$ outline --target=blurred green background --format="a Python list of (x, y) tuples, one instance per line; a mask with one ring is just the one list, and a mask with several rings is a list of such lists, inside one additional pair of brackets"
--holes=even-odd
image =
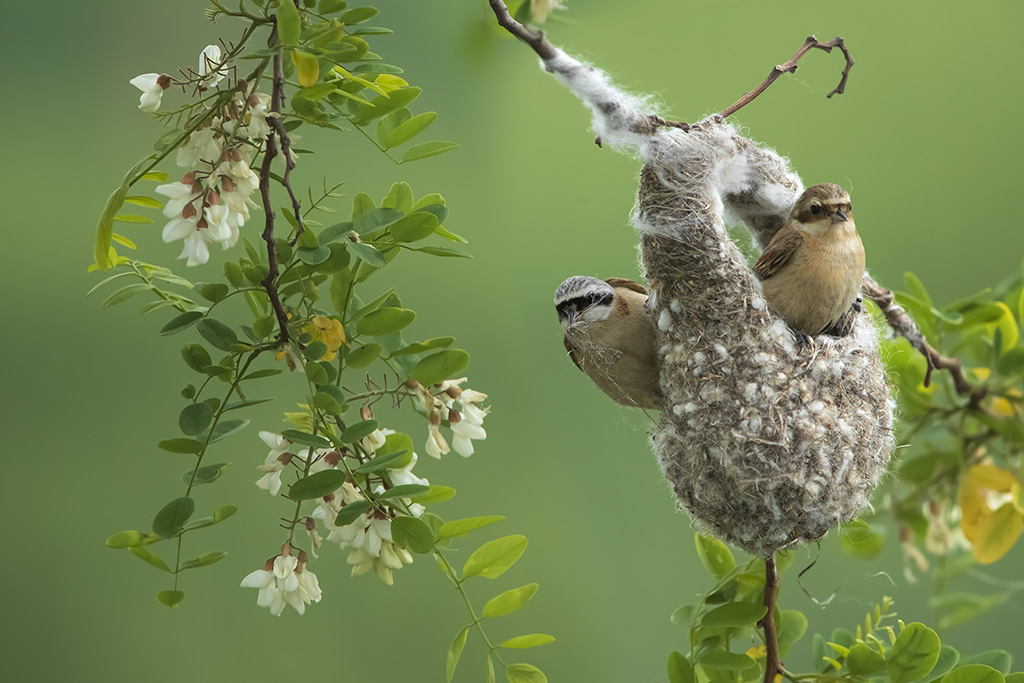
[[(203, 2), (151, 3), (104, 0), (86, 3), (5, 3), (4, 198), (8, 265), (1, 271), (9, 316), (4, 336), (5, 529), (3, 646), (7, 681), (272, 680), (288, 674), (347, 681), (443, 681), (445, 648), (466, 617), (461, 601), (428, 557), (401, 571), (390, 589), (370, 575), (351, 580), (342, 554), (327, 548), (315, 565), (326, 597), (303, 616), (270, 617), (237, 582), (277, 550), (283, 506), (252, 486), (266, 451), (255, 430), (225, 443), (216, 457), (234, 463), (220, 483), (200, 490), (200, 509), (232, 502), (241, 514), (190, 543), (193, 551), (228, 550), (230, 556), (212, 568), (186, 574), (184, 605), (168, 611), (153, 598), (168, 577), (102, 543), (107, 534), (126, 528), (147, 528), (155, 510), (179, 494), (178, 476), (189, 462), (156, 449), (157, 440), (175, 435), (180, 389), (190, 373), (177, 359), (182, 339), (157, 336), (164, 314), (139, 319), (138, 302), (103, 311), (83, 294), (100, 278), (87, 275), (96, 216), (125, 169), (146, 153), (162, 131), (137, 105), (132, 76), (193, 64), (203, 46), (241, 30), (229, 20), (216, 27), (202, 18)], [(525, 557), (503, 578), (469, 586), (478, 606), (499, 591), (537, 580), (542, 589), (527, 609), (492, 626), (498, 639), (533, 631), (551, 632), (559, 642), (523, 655), (557, 681), (663, 681), (667, 653), (684, 647), (685, 632), (667, 616), (711, 584), (696, 558), (688, 518), (677, 511), (646, 442), (648, 417), (610, 403), (565, 358), (550, 295), (561, 280), (572, 274), (637, 277), (634, 240), (629, 221), (638, 162), (595, 146), (580, 103), (538, 68), (531, 52), (496, 32), (484, 0), (382, 1), (378, 23), (396, 30), (374, 47), (425, 90), (415, 109), (441, 112), (431, 136), (460, 142), (457, 152), (397, 169), (355, 134), (305, 138), (319, 153), (300, 160), (300, 183), (347, 181), (343, 191), (382, 197), (395, 179), (406, 179), (418, 195), (441, 191), (450, 205), (449, 229), (469, 237), (472, 262), (406, 256), (401, 268), (388, 269), (406, 303), (421, 313), (408, 338), (453, 334), (473, 356), (469, 385), (492, 396), (487, 439), (470, 460), (422, 461), (417, 473), (461, 491), (437, 511), (448, 518), (503, 513), (510, 519), (460, 544), (459, 563), (477, 543), (500, 534), (525, 533), (532, 541)], [(752, 136), (788, 156), (807, 184), (833, 180), (851, 189), (872, 274), (897, 288), (906, 269), (918, 273), (940, 303), (974, 292), (1018, 268), (1024, 246), (1019, 207), (1022, 102), (1018, 40), (1024, 12), (1020, 2), (701, 3), (672, 0), (573, 0), (567, 19), (547, 24), (551, 41), (605, 69), (629, 90), (657, 94), (667, 116), (690, 121), (728, 105), (794, 52), (807, 34), (844, 36), (857, 62), (846, 94), (827, 100), (842, 67), (841, 56), (815, 53), (734, 119)], [(929, 620), (930, 581), (908, 586), (893, 533), (884, 555), (869, 561), (841, 556), (834, 533), (821, 545), (821, 559), (798, 587), (795, 575), (820, 553), (806, 548), (784, 580), (783, 607), (809, 610), (812, 631), (855, 625), (882, 594), (894, 595), (903, 620)], [(943, 636), (965, 653), (1001, 646), (1020, 656), (1019, 599)], [(147, 261), (170, 264), (181, 246), (160, 244), (158, 226), (127, 226)], [(483, 680), (482, 651), (471, 638), (456, 681)], [(280, 429), (279, 411), (293, 409), (293, 398), (282, 398), (249, 415), (264, 428)], [(1019, 547), (991, 570), (996, 576), (1020, 577)], [(423, 425), (384, 409), (378, 417), (425, 436)], [(174, 266), (193, 280), (217, 276), (219, 248), (208, 271)], [(809, 664), (809, 637), (789, 657), (796, 669)]]

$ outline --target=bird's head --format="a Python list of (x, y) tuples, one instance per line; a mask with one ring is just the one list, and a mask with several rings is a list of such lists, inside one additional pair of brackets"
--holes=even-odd
[(853, 227), (852, 203), (848, 194), (841, 186), (830, 183), (822, 183), (806, 189), (794, 206), (790, 219), (798, 228), (813, 235), (821, 235), (838, 226)]
[(554, 304), (564, 333), (570, 328), (586, 325), (607, 318), (611, 312), (615, 294), (614, 289), (605, 281), (590, 276), (573, 276), (561, 283), (554, 293)]

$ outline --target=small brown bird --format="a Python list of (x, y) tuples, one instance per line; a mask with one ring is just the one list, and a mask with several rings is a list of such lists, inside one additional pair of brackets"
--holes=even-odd
[(762, 280), (763, 290), (768, 303), (795, 331), (804, 335), (831, 334), (839, 337), (850, 332), (846, 313), (857, 303), (865, 268), (865, 256), (863, 246), (854, 224), (850, 197), (844, 189), (835, 184), (823, 183), (806, 189), (797, 201), (787, 222), (772, 239), (753, 267), (754, 273)]
[(555, 290), (554, 301), (563, 332), (563, 341), (571, 359), (606, 395), (622, 405), (660, 410), (663, 401), (659, 382), (659, 358), (656, 347), (654, 322), (645, 309), (648, 291), (638, 283), (623, 278), (612, 278), (603, 281), (589, 276), (575, 276), (566, 280)]

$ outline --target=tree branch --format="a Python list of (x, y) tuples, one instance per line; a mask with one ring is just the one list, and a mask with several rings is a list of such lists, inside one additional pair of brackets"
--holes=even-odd
[(489, 3), (497, 18), (498, 24), (504, 28), (516, 38), (530, 46), (539, 57), (544, 60), (550, 60), (556, 56), (557, 50), (545, 37), (542, 31), (532, 31), (513, 18), (502, 0), (489, 0)]
[[(262, 236), (267, 245), (268, 263), (268, 273), (261, 283), (266, 291), (279, 325), (278, 339), (282, 345), (290, 340), (287, 326), (288, 318), (277, 290), (277, 279), (280, 274), (274, 235), (274, 227), (275, 215), (270, 196), (270, 170), (272, 160), (276, 153), (275, 137), (278, 129), (276, 125), (266, 139), (260, 175), (260, 189), (263, 208), (265, 215), (265, 227)], [(278, 119), (282, 106), (285, 83), (281, 51), (279, 48), (273, 58), (273, 74), (271, 107), (272, 115), (268, 117), (272, 122)], [(274, 46), (277, 42), (277, 29), (275, 25), (270, 34), (269, 43)], [(285, 144), (286, 136), (281, 141), (282, 150), (286, 150)], [(290, 166), (286, 158), (286, 175)]]
[(737, 101), (718, 114), (723, 120), (751, 102), (762, 93), (776, 80), (784, 73), (792, 73), (796, 71), (800, 59), (811, 49), (819, 49), (830, 53), (832, 49), (838, 47), (845, 56), (846, 64), (843, 70), (839, 84), (826, 96), (830, 98), (836, 94), (844, 93), (849, 74), (854, 62), (840, 36), (826, 42), (819, 42), (813, 34), (807, 38), (799, 50), (784, 64), (775, 66), (764, 81), (753, 90), (746, 93)]
[(774, 553), (765, 559), (765, 581), (764, 604), (767, 609), (765, 616), (756, 624), (764, 629), (766, 652), (766, 663), (764, 683), (774, 683), (776, 675), (783, 673), (779, 653), (777, 631), (774, 615), (777, 593), (779, 584), (777, 568)]
[(936, 369), (947, 369), (952, 376), (957, 393), (962, 396), (970, 396), (973, 403), (979, 401), (985, 394), (985, 389), (973, 386), (963, 375), (961, 363), (957, 359), (944, 356), (928, 343), (914, 322), (900, 305), (896, 303), (893, 292), (881, 286), (869, 276), (865, 276), (861, 290), (881, 309), (889, 325), (897, 335), (902, 336), (908, 340), (912, 346), (924, 355), (927, 362), (927, 370), (924, 382), (925, 387), (929, 386), (932, 371)]

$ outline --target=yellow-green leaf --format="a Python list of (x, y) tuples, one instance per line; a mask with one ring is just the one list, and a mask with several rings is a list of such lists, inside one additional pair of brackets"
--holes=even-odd
[(519, 610), (530, 600), (539, 588), (538, 583), (532, 583), (524, 586), (506, 591), (487, 602), (482, 611), (482, 618), (492, 618), (505, 615)]
[(317, 83), (319, 76), (320, 67), (318, 58), (308, 53), (299, 51), (290, 51), (291, 61), (295, 64), (297, 78), (300, 84), (304, 87), (310, 87)]
[(555, 641), (554, 637), (547, 634), (537, 633), (514, 637), (499, 644), (499, 647), (511, 649), (523, 649), (535, 647), (551, 643)]
[(511, 535), (488, 542), (479, 548), (467, 559), (463, 571), (463, 577), (480, 576), (491, 579), (498, 577), (510, 568), (521, 556), (525, 550), (528, 542), (526, 537), (521, 535)]
[(291, 0), (279, 0), (279, 5), (276, 14), (276, 19), (278, 36), (282, 44), (287, 45), (294, 45), (299, 42), (301, 33), (301, 21), (297, 9)]
[(469, 628), (469, 624), (461, 629), (451, 643), (447, 652), (446, 671), (446, 679), (449, 683), (452, 679), (466, 642)]

